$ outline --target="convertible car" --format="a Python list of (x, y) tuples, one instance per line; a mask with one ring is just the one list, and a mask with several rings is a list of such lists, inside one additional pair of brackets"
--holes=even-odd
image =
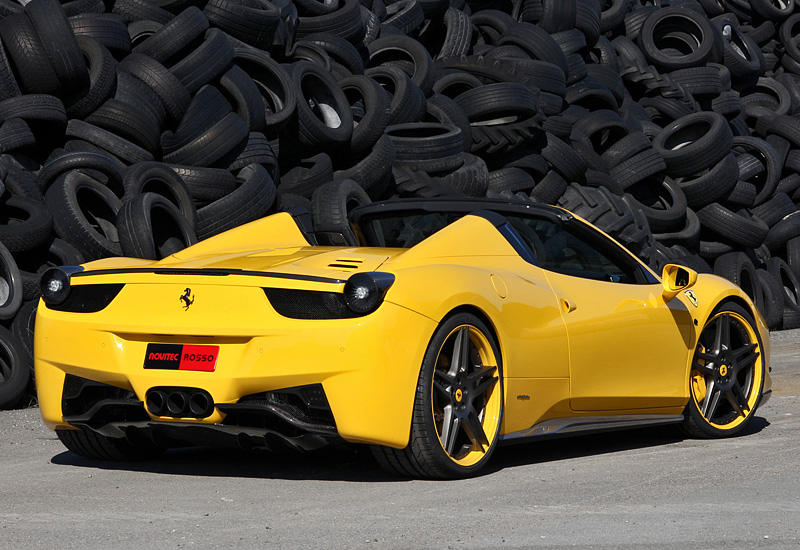
[(471, 476), (487, 464), (497, 444), (596, 431), (674, 423), (690, 436), (710, 438), (733, 436), (744, 429), (770, 394), (769, 337), (762, 317), (746, 294), (726, 280), (670, 263), (659, 276), (607, 235), (562, 208), (487, 200), (409, 200), (358, 206), (339, 234), (325, 234), (325, 242), (341, 242), (342, 246), (316, 246), (321, 233), (309, 233), (290, 213), (279, 213), (213, 237), (159, 261), (115, 257), (51, 270), (44, 275), (35, 331), (35, 371), (42, 417), (69, 450), (89, 458), (119, 460), (145, 458), (179, 445), (235, 445), (247, 448), (313, 450), (333, 441), (370, 445), (379, 464), (392, 473), (412, 477), (449, 478)]

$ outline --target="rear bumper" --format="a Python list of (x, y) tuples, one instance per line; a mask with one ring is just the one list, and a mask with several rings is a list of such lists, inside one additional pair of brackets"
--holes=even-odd
[[(226, 419), (243, 397), (288, 388), (321, 384), (335, 422), (336, 435), (347, 441), (387, 445), (400, 448), (407, 444), (419, 370), (427, 344), (436, 326), (430, 319), (386, 301), (375, 313), (360, 318), (329, 320), (300, 320), (284, 318), (271, 311), (260, 288), (232, 289), (222, 315), (184, 316), (181, 324), (172, 312), (120, 324), (119, 319), (130, 319), (116, 302), (98, 314), (65, 313), (39, 307), (35, 337), (35, 368), (41, 414), (47, 427), (54, 430), (82, 426), (119, 438), (128, 430), (157, 434), (163, 432), (188, 443), (202, 443), (207, 439), (271, 439), (270, 429), (226, 425)], [(157, 416), (143, 407), (146, 418), (124, 421), (113, 420), (106, 425), (84, 422), (64, 414), (64, 385), (67, 374), (130, 391), (135, 400), (143, 403), (151, 387), (198, 388), (210, 393), (215, 407), (207, 418), (174, 418)], [(150, 342), (220, 346), (215, 372), (143, 369), (146, 346)], [(224, 319), (240, 299), (259, 312), (226, 327)], [(307, 442), (292, 440), (287, 444), (300, 448), (313, 447), (331, 435), (306, 430)], [(181, 290), (178, 285), (166, 293), (173, 299)], [(280, 434), (291, 438), (301, 435), (295, 432)], [(175, 437), (175, 431), (183, 431), (187, 436)]]

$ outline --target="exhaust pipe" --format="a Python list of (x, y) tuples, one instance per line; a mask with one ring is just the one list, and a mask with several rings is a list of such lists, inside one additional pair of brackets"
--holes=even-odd
[(177, 418), (206, 418), (214, 412), (214, 402), (209, 393), (204, 390), (193, 388), (151, 388), (146, 395), (145, 403), (148, 409), (153, 415)]
[(163, 416), (166, 409), (166, 405), (168, 398), (166, 392), (159, 390), (151, 390), (147, 393), (146, 400), (146, 405), (148, 410), (156, 416)]

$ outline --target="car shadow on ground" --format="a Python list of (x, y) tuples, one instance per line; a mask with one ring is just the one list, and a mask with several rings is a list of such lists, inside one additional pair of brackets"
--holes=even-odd
[[(336, 445), (311, 453), (250, 451), (200, 447), (172, 449), (157, 459), (138, 462), (114, 462), (87, 459), (66, 451), (52, 457), (51, 462), (56, 465), (96, 469), (133, 471), (156, 474), (242, 478), (366, 482), (401, 482), (410, 480), (392, 476), (382, 471), (366, 446), (352, 446)], [(565, 438), (556, 438), (498, 447), (488, 466), (479, 475), (489, 475), (508, 468), (561, 461), (648, 448), (655, 448), (679, 443), (685, 439), (672, 425), (601, 433)], [(739, 437), (752, 436), (770, 425), (766, 419), (756, 416)]]

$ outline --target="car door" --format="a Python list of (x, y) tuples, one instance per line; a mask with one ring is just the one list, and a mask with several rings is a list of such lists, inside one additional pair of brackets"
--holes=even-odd
[(567, 331), (569, 354), (571, 409), (584, 411), (609, 411), (680, 406), (685, 400), (685, 373), (693, 327), (691, 314), (680, 300), (664, 301), (661, 283), (618, 245), (579, 220), (559, 224), (549, 220), (524, 219), (525, 227), (513, 222), (527, 242), (537, 238), (539, 242), (531, 242), (538, 265), (544, 269), (547, 279), (557, 296)]

